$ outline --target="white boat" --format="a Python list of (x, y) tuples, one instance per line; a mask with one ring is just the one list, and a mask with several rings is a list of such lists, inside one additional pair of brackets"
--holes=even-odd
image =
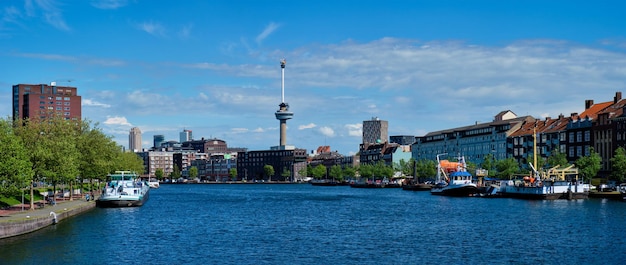
[(148, 200), (150, 187), (147, 181), (141, 181), (137, 174), (129, 171), (116, 171), (115, 173), (107, 176), (108, 182), (106, 187), (102, 191), (101, 196), (96, 201), (96, 206), (105, 208), (108, 207), (132, 207), (141, 206)]
[(156, 179), (149, 179), (148, 183), (150, 188), (159, 188), (160, 186), (160, 182)]
[(431, 189), (431, 194), (435, 195), (452, 196), (461, 197), (474, 196), (478, 191), (477, 185), (473, 181), (473, 177), (466, 169), (466, 165), (464, 157), (460, 157), (458, 162), (451, 162), (447, 160), (440, 160), (437, 154), (437, 180), (435, 184)]

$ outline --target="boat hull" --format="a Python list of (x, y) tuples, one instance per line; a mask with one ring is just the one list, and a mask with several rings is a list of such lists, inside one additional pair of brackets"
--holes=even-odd
[(448, 196), (459, 197), (467, 197), (476, 195), (478, 191), (478, 188), (474, 185), (462, 185), (464, 186), (452, 187), (433, 187), (431, 190), (431, 194), (434, 195)]
[(418, 184), (414, 184), (404, 185), (402, 187), (403, 190), (420, 191), (428, 191), (432, 189), (433, 185), (429, 184), (422, 183)]
[(549, 188), (543, 187), (507, 187), (500, 190), (498, 194), (500, 197), (507, 198), (525, 199), (532, 200), (546, 200), (569, 199), (585, 199), (589, 197), (589, 192), (583, 192), (561, 191), (551, 192)]
[(131, 207), (139, 207), (143, 205), (147, 201), (149, 197), (149, 191), (144, 194), (144, 195), (140, 197), (134, 196), (119, 196), (116, 198), (100, 198), (96, 200), (96, 206), (102, 208), (108, 208)]

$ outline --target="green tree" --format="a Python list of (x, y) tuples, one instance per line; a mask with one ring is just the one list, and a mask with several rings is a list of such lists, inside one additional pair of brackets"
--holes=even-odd
[[(62, 117), (57, 116), (42, 121), (38, 120), (18, 120), (14, 125), (14, 130), (16, 134), (22, 141), (28, 152), (33, 174), (30, 178), (31, 183), (41, 180), (53, 184), (53, 193), (55, 193), (57, 185), (63, 183), (72, 183), (79, 175), (79, 153), (76, 146), (76, 139), (79, 125), (74, 121), (66, 120)], [(31, 184), (31, 191), (30, 198), (34, 197), (34, 189)], [(34, 202), (32, 199), (30, 203), (30, 208), (34, 210)]]
[(170, 173), (170, 177), (172, 180), (181, 178), (182, 174), (181, 173), (180, 167), (179, 169), (178, 165), (174, 164), (173, 169), (174, 170)]
[(374, 177), (374, 166), (373, 166), (369, 164), (364, 164), (360, 165), (358, 170), (361, 177), (366, 179), (367, 180)]
[(115, 170), (114, 166), (118, 155), (121, 151), (111, 137), (106, 135), (98, 128), (92, 128), (90, 123), (87, 121), (83, 121), (79, 129), (80, 130), (77, 139), (77, 148), (79, 151), (79, 160), (78, 166), (80, 179), (89, 179), (91, 184), (94, 178), (105, 182), (107, 175)]
[(353, 180), (356, 175), (356, 169), (354, 167), (350, 166), (346, 166), (343, 170), (343, 175), (348, 177)]
[(335, 180), (339, 181), (343, 181), (343, 171), (340, 165), (334, 165), (330, 168), (330, 171), (329, 175)]
[(12, 123), (7, 120), (2, 119), (0, 123), (0, 195), (9, 197), (12, 196), (17, 196), (21, 189), (29, 186), (33, 174), (28, 153), (21, 139), (14, 134)]
[(189, 178), (191, 179), (195, 179), (198, 175), (198, 168), (195, 166), (193, 166), (189, 168)]
[(305, 167), (301, 168), (298, 172), (299, 175), (302, 176), (307, 177), (309, 165), (308, 165)]
[(598, 153), (597, 154), (591, 146), (590, 148), (590, 155), (581, 157), (578, 158), (575, 163), (579, 170), (579, 174), (581, 174), (585, 181), (589, 181), (596, 176), (598, 171), (600, 170), (601, 164), (601, 158)]
[(559, 166), (562, 167), (567, 167), (569, 164), (567, 160), (567, 158), (565, 154), (559, 152), (558, 148), (555, 148), (547, 159), (546, 164), (546, 166), (551, 167)]
[(229, 171), (229, 175), (232, 181), (236, 181), (237, 179), (237, 177), (238, 173), (236, 168), (231, 168)]
[(284, 167), (282, 172), (281, 175), (281, 176), (283, 179), (285, 181), (289, 180), (290, 182), (291, 176), (291, 171), (285, 167)]
[(496, 177), (500, 179), (507, 179), (512, 175), (519, 172), (520, 170), (519, 165), (515, 159), (513, 158), (506, 158), (508, 159), (498, 160), (496, 163), (496, 170), (495, 177)]
[(485, 156), (481, 164), (480, 165), (481, 168), (484, 169), (488, 170), (488, 175), (489, 177), (493, 177), (495, 176), (497, 172), (496, 168), (497, 162), (493, 154), (490, 153), (486, 155)]
[(316, 179), (320, 179), (325, 176), (326, 176), (326, 172), (327, 170), (325, 166), (321, 164), (318, 164), (317, 166), (313, 168), (312, 172), (311, 172), (314, 178)]
[(159, 168), (158, 167), (155, 171), (155, 177), (160, 181), (162, 180), (164, 176), (164, 172), (163, 169)]
[(626, 174), (626, 152), (624, 148), (622, 147), (618, 147), (615, 151), (614, 157), (610, 159), (611, 163), (611, 178), (619, 182), (624, 182), (624, 181)]
[(265, 165), (263, 168), (264, 173), (265, 175), (268, 179), (268, 181), (272, 181), (272, 177), (275, 173), (275, 171), (272, 165)]
[(416, 178), (417, 176), (419, 183), (423, 182), (427, 179), (434, 178), (437, 174), (437, 166), (435, 161), (422, 159), (423, 160), (416, 161)]
[[(139, 174), (146, 174), (145, 170), (144, 163), (143, 159), (137, 154), (133, 152), (122, 152), (118, 149), (119, 151), (116, 156), (113, 163), (112, 171), (119, 170), (126, 170), (138, 173)], [(161, 179), (156, 178), (160, 181)], [(163, 173), (163, 170), (160, 171)]]

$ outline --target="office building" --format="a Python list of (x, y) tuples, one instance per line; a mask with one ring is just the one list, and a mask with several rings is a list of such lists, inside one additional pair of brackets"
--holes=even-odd
[(134, 127), (130, 129), (129, 138), (129, 150), (133, 152), (138, 152), (142, 150), (142, 146), (141, 142), (142, 140), (141, 135), (141, 131), (138, 127)]
[(44, 84), (39, 84), (35, 85), (29, 84), (19, 84), (13, 86), (13, 94), (12, 111), (13, 119), (43, 119), (56, 116), (62, 117), (68, 120), (81, 120), (81, 96), (77, 95), (77, 87), (57, 86), (54, 81), (50, 85)]

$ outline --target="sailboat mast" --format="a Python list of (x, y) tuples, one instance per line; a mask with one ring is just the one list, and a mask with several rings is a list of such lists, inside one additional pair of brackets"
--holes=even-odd
[[(533, 166), (535, 169), (536, 171), (537, 167), (537, 152), (536, 135), (536, 128), (537, 127), (533, 128)], [(537, 177), (539, 176), (534, 176)]]

